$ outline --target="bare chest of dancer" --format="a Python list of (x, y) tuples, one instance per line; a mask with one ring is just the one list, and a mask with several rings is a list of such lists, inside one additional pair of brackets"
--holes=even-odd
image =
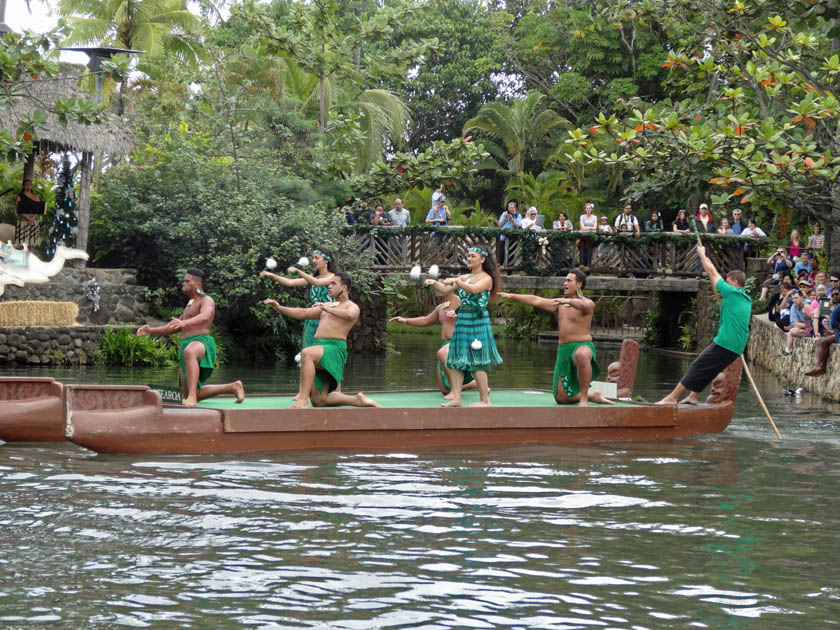
[(573, 342), (586, 341), (591, 341), (591, 328), (592, 314), (585, 314), (576, 308), (566, 305), (560, 305), (556, 311), (558, 326), (558, 342), (560, 345)]
[(445, 341), (450, 339), (453, 333), (456, 321), (456, 317), (450, 317), (447, 313), (452, 311), (459, 305), (450, 301), (446, 301), (437, 307), (438, 320), (441, 326), (441, 339)]
[[(211, 298), (204, 296), (197, 296), (190, 300), (180, 318), (182, 321), (186, 321), (209, 309), (214, 309), (214, 304)], [(181, 330), (182, 337), (186, 337), (198, 335), (209, 335), (212, 322), (212, 317), (206, 323), (192, 324), (185, 324)]]
[[(359, 315), (358, 310), (354, 303), (348, 301), (344, 302), (333, 302), (325, 309), (321, 313), (315, 338), (325, 338), (346, 339), (349, 332), (355, 324)], [(355, 309), (355, 316), (350, 319), (346, 319), (338, 316), (340, 314), (345, 314)]]

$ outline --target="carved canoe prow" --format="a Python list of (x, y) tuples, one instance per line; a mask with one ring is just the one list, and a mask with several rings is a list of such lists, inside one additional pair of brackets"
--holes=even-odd
[(620, 398), (631, 398), (635, 379), (637, 365), (640, 352), (640, 348), (638, 343), (631, 339), (625, 339), (622, 344), (619, 361), (611, 363), (608, 367), (607, 372), (607, 382), (613, 382), (617, 384), (617, 396)]
[(740, 357), (733, 362), (713, 380), (710, 392), (706, 400), (707, 404), (718, 404), (728, 402), (735, 403), (740, 385), (741, 375), (743, 367), (741, 358)]

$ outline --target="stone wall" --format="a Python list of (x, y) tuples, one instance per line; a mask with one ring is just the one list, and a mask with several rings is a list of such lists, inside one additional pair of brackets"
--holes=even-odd
[(784, 358), (778, 356), (785, 344), (785, 334), (778, 330), (767, 318), (765, 314), (753, 317), (748, 348), (748, 355), (751, 362), (763, 367), (779, 377), (782, 382), (793, 387), (802, 387), (830, 400), (840, 401), (840, 352), (837, 345), (833, 345), (827, 366), (827, 373), (819, 377), (806, 377), (805, 373), (814, 367), (816, 360), (813, 339), (795, 339), (792, 357)]
[(74, 327), (10, 327), (0, 328), (0, 363), (37, 364), (89, 364), (95, 361), (105, 328), (101, 326), (76, 326)]
[[(143, 296), (146, 288), (137, 285), (136, 272), (132, 269), (99, 269), (91, 268), (79, 269), (66, 267), (45, 284), (28, 284), (23, 287), (7, 285), (0, 301), (28, 300), (41, 301), (75, 302), (79, 308), (79, 316), (76, 322), (82, 325), (123, 325), (143, 321), (147, 318), (149, 307)], [(94, 302), (84, 295), (84, 287), (94, 278), (99, 287), (99, 309), (94, 311)]]

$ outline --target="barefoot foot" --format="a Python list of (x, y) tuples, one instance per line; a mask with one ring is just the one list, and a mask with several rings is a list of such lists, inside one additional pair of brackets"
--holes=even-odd
[(594, 392), (588, 396), (590, 401), (600, 404), (613, 405), (616, 403), (608, 399), (600, 392)]
[(462, 403), (461, 399), (454, 399), (454, 398), (448, 402), (441, 405), (441, 407), (448, 408), (462, 407)]
[(363, 393), (357, 393), (356, 398), (359, 407), (380, 407), (380, 405), (374, 400), (370, 398)]
[(475, 403), (469, 405), (468, 407), (490, 407), (492, 406), (489, 400), (487, 401), (479, 401)]
[(670, 397), (667, 397), (653, 404), (660, 405), (675, 405), (679, 404), (677, 400)]
[(454, 398), (454, 394), (451, 392), (443, 396), (444, 400), (451, 400)]
[(197, 406), (197, 398), (193, 396), (191, 396), (183, 400), (183, 406), (186, 407), (193, 408)]
[(293, 404), (289, 406), (289, 409), (308, 409), (309, 407), (308, 402), (306, 401), (302, 401), (298, 400), (293, 403)]
[(698, 398), (695, 394), (694, 396), (690, 395), (679, 402), (682, 404), (693, 405), (697, 405), (698, 403)]
[(244, 388), (241, 381), (235, 381), (233, 385), (237, 403), (242, 403), (245, 398), (245, 393)]

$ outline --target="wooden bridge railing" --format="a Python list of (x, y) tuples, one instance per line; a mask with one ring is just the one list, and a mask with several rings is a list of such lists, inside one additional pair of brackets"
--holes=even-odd
[[(357, 240), (357, 252), (368, 250), (373, 254), (375, 271), (407, 271), (417, 263), (425, 270), (435, 263), (442, 271), (452, 273), (464, 270), (467, 250), (475, 245), (489, 251), (499, 263), (502, 274), (523, 272), (527, 275), (565, 275), (570, 269), (582, 266), (592, 273), (607, 275), (683, 276), (694, 277), (704, 275), (695, 247), (696, 241), (693, 235), (670, 233), (643, 234), (639, 237), (621, 235), (605, 236), (575, 232), (568, 233), (547, 231), (506, 230), (455, 226), (431, 228), (423, 226), (400, 228), (355, 226), (346, 228)], [(745, 249), (759, 245), (758, 239), (719, 235), (705, 235), (701, 238), (708, 254), (720, 273), (745, 268)], [(503, 234), (506, 238), (501, 248), (499, 239)]]

